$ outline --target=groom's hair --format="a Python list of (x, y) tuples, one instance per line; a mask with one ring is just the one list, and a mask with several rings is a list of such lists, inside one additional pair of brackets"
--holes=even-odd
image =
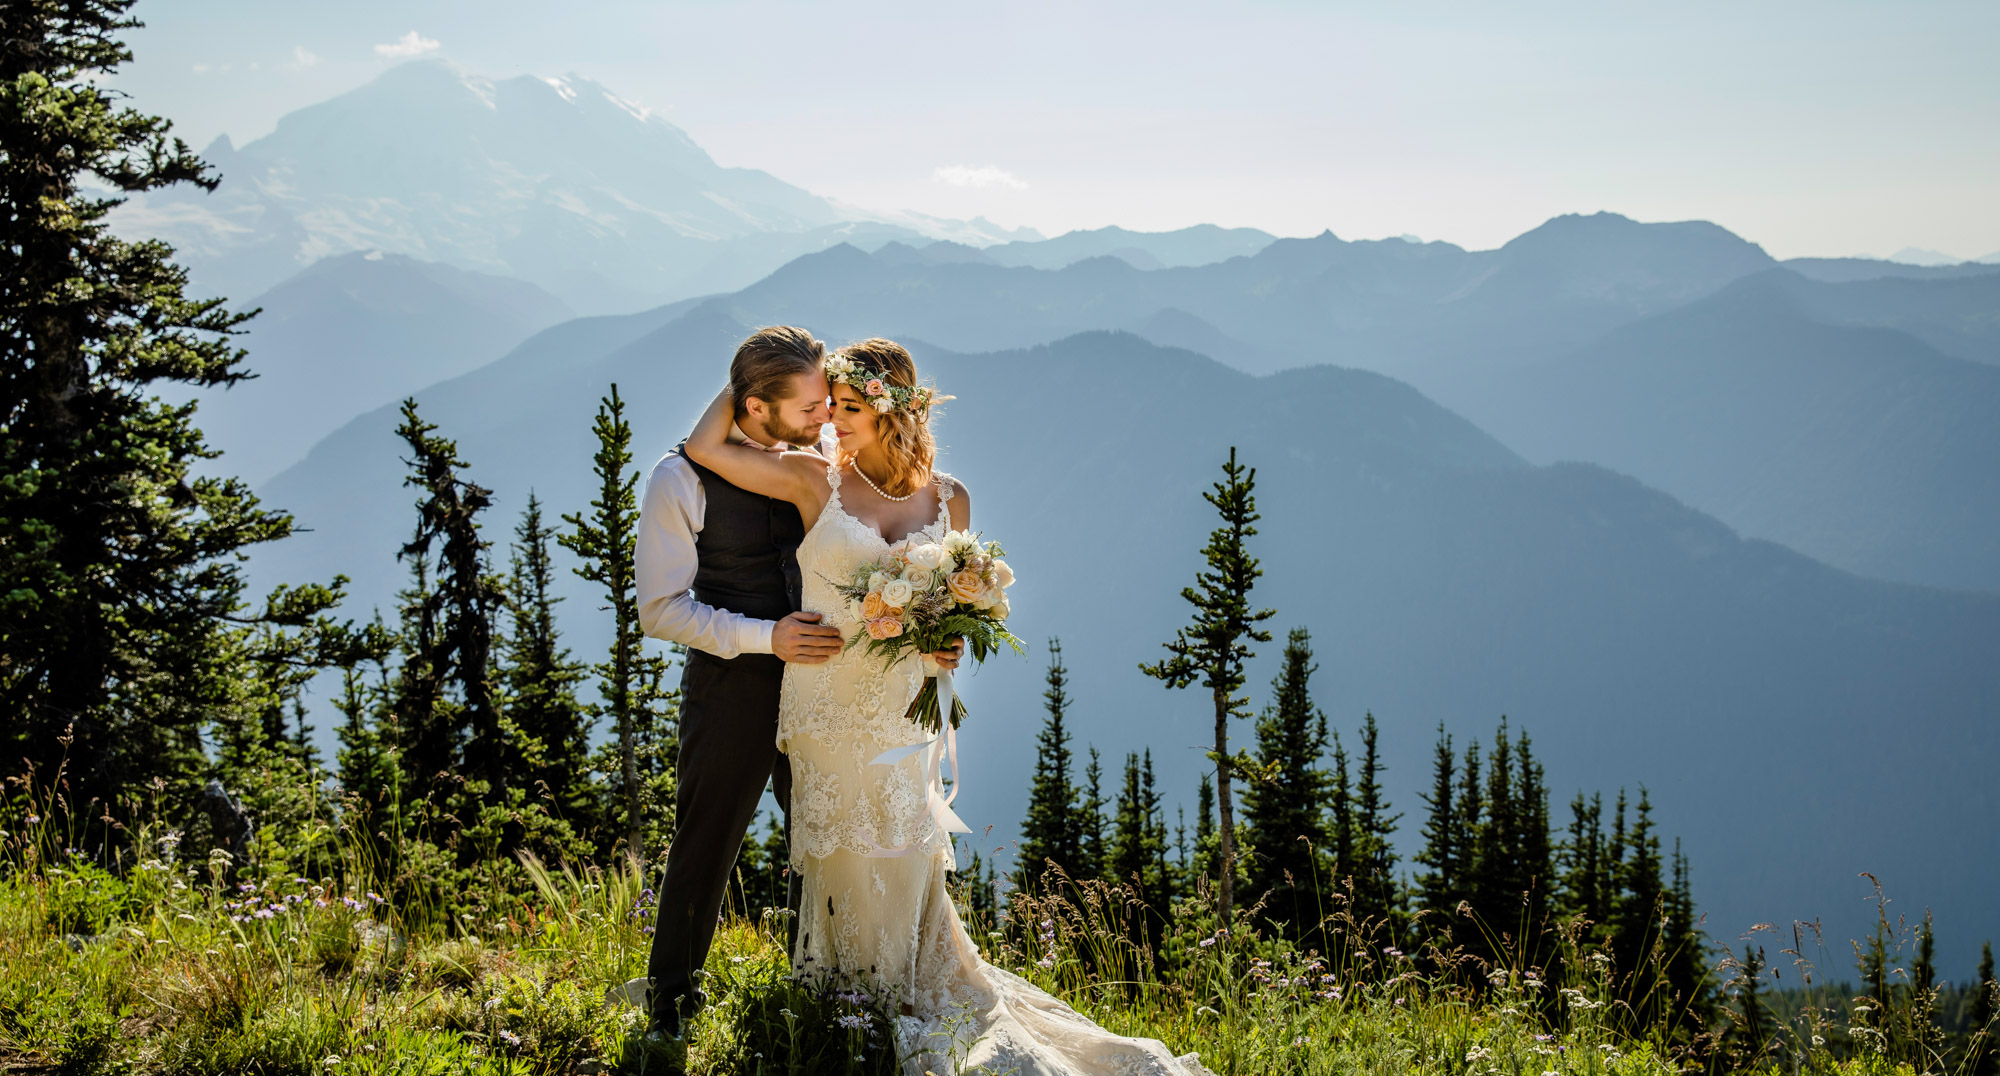
[(792, 379), (800, 374), (820, 370), (825, 358), (825, 344), (803, 329), (790, 326), (774, 326), (758, 329), (740, 344), (730, 364), (729, 385), (736, 414), (740, 418), (747, 414), (746, 401), (753, 396), (774, 405), (786, 396)]

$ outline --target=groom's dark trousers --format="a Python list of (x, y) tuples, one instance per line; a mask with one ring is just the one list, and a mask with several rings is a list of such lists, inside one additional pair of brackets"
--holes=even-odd
[[(775, 744), (783, 662), (772, 654), (744, 654), (728, 660), (690, 649), (683, 670), (674, 836), (658, 891), (655, 930), (648, 968), (653, 1024), (678, 1034), (682, 1020), (705, 1002), (698, 974), (706, 960), (741, 844), (768, 781), (783, 812), (789, 837), (790, 766)], [(752, 617), (777, 621), (800, 607), (800, 577), (795, 554), (804, 529), (794, 506), (741, 490), (689, 460), (701, 482), (705, 501), (703, 524), (696, 538), (698, 565), (693, 590), (696, 601)], [(798, 880), (789, 877), (787, 907), (796, 912)]]

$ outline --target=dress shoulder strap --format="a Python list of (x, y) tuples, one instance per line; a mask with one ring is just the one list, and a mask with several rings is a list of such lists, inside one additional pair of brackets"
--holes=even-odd
[(829, 504), (837, 506), (841, 504), (840, 494), (841, 482), (841, 476), (839, 464), (832, 460), (827, 460), (827, 479), (830, 489), (830, 495)]
[(955, 483), (948, 473), (933, 471), (933, 478), (937, 487), (938, 508), (937, 525), (949, 529), (949, 502), (954, 495)]

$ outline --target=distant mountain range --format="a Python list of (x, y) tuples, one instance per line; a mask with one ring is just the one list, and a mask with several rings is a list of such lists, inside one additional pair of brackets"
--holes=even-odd
[[(1187, 613), (1176, 592), (1190, 578), (1210, 515), (1198, 496), (1232, 443), (1258, 468), (1263, 600), (1316, 633), (1320, 701), (1345, 729), (1369, 708), (1382, 719), (1406, 853), (1415, 849), (1427, 746), (1441, 721), (1460, 739), (1487, 738), (1502, 713), (1534, 735), (1557, 793), (1650, 783), (1666, 832), (1687, 838), (1698, 897), (1721, 938), (1761, 921), (1822, 917), (1836, 940), (1867, 928), (1859, 870), (1870, 870), (1968, 936), (2000, 930), (1991, 901), (2000, 862), (1962, 852), (2000, 839), (2000, 805), (1986, 776), (2000, 743), (1991, 705), (2000, 695), (2000, 596), (1959, 595), (1860, 580), (1772, 544), (1742, 540), (1720, 523), (1632, 480), (1590, 465), (1535, 466), (1406, 385), (1371, 372), (1319, 366), (1258, 377), (1126, 334), (1087, 333), (1044, 346), (968, 355), (909, 340), (925, 371), (958, 396), (943, 420), (944, 464), (974, 489), (980, 525), (1009, 544), (1022, 579), (1016, 628), (1038, 646), (1033, 660), (999, 659), (969, 680), (977, 719), (965, 731), (965, 815), (999, 844), (1024, 809), (1043, 639), (1060, 633), (1073, 669), (1078, 733), (1110, 754), (1151, 745), (1176, 800), (1194, 785), (1206, 719), (1199, 699), (1162, 690), (1134, 669)], [(640, 460), (650, 462), (685, 432), (744, 328), (734, 296), (631, 317), (573, 321), (542, 332), (501, 361), (419, 393), (426, 417), (458, 439), (477, 479), (497, 489), (496, 541), (533, 488), (554, 512), (582, 508), (594, 400), (615, 380), (632, 405)], [(257, 572), (272, 581), (351, 573), (361, 605), (388, 601), (402, 575), (392, 556), (410, 522), (391, 408), (352, 421), (260, 491), (313, 529), (259, 558)], [(595, 599), (566, 578), (574, 645), (600, 645)], [(1949, 817), (1952, 827), (1913, 826), (1910, 819)], [(1269, 646), (1252, 683), (1273, 672)]]
[(248, 368), (257, 376), (228, 389), (204, 393), (198, 421), (213, 445), (226, 451), (229, 471), (256, 483), (303, 456), (318, 441), (356, 415), (394, 401), (421, 388), (486, 364), (535, 332), (574, 316), (562, 301), (529, 283), (373, 251), (328, 257), (248, 304), (261, 310), (239, 342), (253, 354)]
[(238, 148), (224, 136), (203, 153), (224, 179), (213, 196), (189, 189), (134, 200), (117, 218), (125, 231), (159, 235), (174, 242), (202, 286), (226, 294), (256, 294), (326, 255), (376, 249), (531, 281), (585, 312), (631, 309), (673, 293), (692, 294), (738, 288), (792, 257), (838, 242), (916, 238), (955, 238), (987, 243), (1037, 236), (978, 222), (950, 222), (909, 214), (877, 214), (844, 207), (754, 169), (720, 167), (679, 128), (584, 78), (485, 80), (433, 59), (396, 66), (366, 86), (282, 117), (273, 133)]
[[(1325, 704), (1344, 728), (1376, 709), (1411, 850), (1427, 742), (1440, 719), (1464, 742), (1506, 713), (1536, 735), (1557, 791), (1652, 783), (1669, 831), (1685, 834), (1717, 937), (1757, 921), (1824, 914), (1833, 939), (1866, 929), (1853, 871), (1868, 869), (1969, 936), (1995, 931), (1995, 862), (1963, 850), (1994, 845), (2000, 690), (2000, 468), (2000, 267), (1851, 258), (1783, 261), (1711, 222), (1640, 223), (1612, 213), (1560, 216), (1492, 251), (1404, 239), (1285, 238), (1206, 225), (1162, 234), (1103, 228), (1044, 239), (991, 225), (847, 208), (756, 171), (720, 168), (680, 130), (582, 79), (488, 81), (422, 62), (284, 120), (270, 137), (211, 151), (226, 178), (216, 195), (180, 192), (131, 205), (118, 226), (174, 238), (202, 286), (264, 307), (245, 340), (258, 380), (202, 398), (198, 421), (228, 453), (219, 462), (312, 528), (254, 562), (263, 582), (353, 575), (357, 610), (388, 601), (402, 578), (392, 555), (409, 527), (392, 401), (413, 391), (499, 495), (495, 546), (531, 488), (556, 512), (581, 508), (595, 399), (615, 379), (631, 403), (646, 461), (682, 434), (748, 325), (794, 321), (835, 342), (878, 333), (904, 339), (956, 400), (942, 425), (947, 460), (976, 490), (983, 525), (1021, 551), (1023, 635), (1063, 634), (1076, 666), (1081, 729), (1109, 753), (1152, 745), (1177, 800), (1200, 765), (1200, 707), (1131, 671), (1184, 613), (1176, 599), (1208, 523), (1199, 495), (1230, 443), (1259, 468), (1267, 600), (1316, 632)], [(971, 680), (991, 723), (969, 730), (967, 804), (1003, 836), (1019, 817), (1039, 689), (1035, 663), (1002, 661)], [(566, 616), (584, 650), (602, 643), (595, 598), (570, 585)]]

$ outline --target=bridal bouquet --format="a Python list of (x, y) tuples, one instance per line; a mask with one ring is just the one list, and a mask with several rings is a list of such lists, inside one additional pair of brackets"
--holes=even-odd
[[(950, 530), (940, 541), (899, 542), (877, 560), (860, 564), (849, 581), (835, 588), (849, 600), (849, 613), (863, 624), (846, 646), (864, 645), (892, 665), (909, 652), (928, 653), (943, 649), (953, 637), (964, 637), (972, 658), (982, 662), (1003, 643), (1022, 654), (1022, 642), (1003, 626), (1010, 612), (1005, 590), (1015, 581), (998, 542), (981, 542), (978, 535)], [(942, 730), (938, 675), (927, 678), (905, 716), (935, 734)], [(958, 728), (967, 710), (953, 692), (949, 718), (952, 728)]]

